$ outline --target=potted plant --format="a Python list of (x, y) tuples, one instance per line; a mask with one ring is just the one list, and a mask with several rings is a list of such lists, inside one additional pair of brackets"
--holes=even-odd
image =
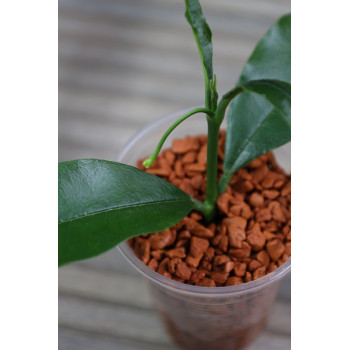
[[(205, 78), (205, 104), (175, 118), (161, 139), (153, 154), (142, 163), (147, 169), (156, 161), (165, 140), (178, 125), (195, 114), (201, 113), (206, 119), (208, 127), (207, 139), (191, 139), (196, 145), (175, 151), (174, 162), (192, 151), (193, 165), (198, 164), (199, 148), (206, 150), (205, 168), (201, 186), (202, 200), (192, 196), (160, 177), (121, 163), (92, 159), (75, 160), (59, 164), (59, 265), (95, 256), (131, 238), (143, 235), (130, 243), (132, 248), (124, 242), (121, 247), (124, 254), (151, 282), (157, 306), (175, 340), (187, 349), (239, 349), (251, 341), (263, 328), (280, 279), (290, 268), (290, 260), (282, 261), (282, 235), (291, 235), (288, 231), (286, 207), (274, 199), (282, 197), (281, 186), (285, 186), (290, 199), (287, 176), (277, 187), (278, 179), (271, 180), (272, 186), (262, 186), (257, 179), (250, 190), (247, 184), (250, 173), (261, 168), (278, 174), (280, 170), (268, 152), (290, 141), (290, 15), (283, 16), (259, 42), (246, 64), (236, 85), (219, 99), (216, 88), (216, 77), (213, 72), (211, 33), (197, 0), (186, 0), (186, 17), (192, 28), (199, 51)], [(158, 233), (157, 242), (169, 235), (174, 225), (178, 231), (174, 233), (178, 240), (181, 233), (184, 246), (175, 247), (175, 240), (165, 248), (173, 250), (180, 248), (184, 256), (170, 256), (165, 253), (150, 267), (150, 238), (147, 234)], [(200, 273), (198, 266), (204, 262), (209, 247), (213, 253), (212, 259), (220, 260), (224, 256), (232, 257), (216, 270), (203, 265)], [(262, 231), (268, 220), (257, 221), (257, 215), (262, 216), (264, 205), (278, 223), (274, 229)], [(227, 110), (228, 123), (224, 147), (224, 135), (219, 131)], [(227, 237), (226, 250), (215, 243), (220, 235)], [(186, 170), (192, 175), (204, 170), (192, 166)], [(232, 219), (229, 226), (222, 224), (225, 214)], [(197, 270), (198, 283), (189, 283)], [(128, 148), (120, 158), (127, 163)], [(193, 249), (204, 249), (199, 255), (193, 254)], [(142, 259), (146, 250), (146, 256), (143, 263), (136, 255)], [(165, 269), (158, 273), (162, 262)], [(244, 190), (238, 190), (235, 198), (237, 187), (243, 186)], [(251, 247), (247, 257), (245, 247)], [(243, 214), (243, 207), (251, 212)], [(170, 176), (163, 173), (158, 174), (164, 177)], [(241, 170), (248, 165), (248, 171)], [(222, 162), (218, 163), (220, 153)], [(184, 145), (183, 139), (178, 145)], [(223, 287), (209, 288), (216, 285)], [(228, 271), (220, 271), (227, 267)]]

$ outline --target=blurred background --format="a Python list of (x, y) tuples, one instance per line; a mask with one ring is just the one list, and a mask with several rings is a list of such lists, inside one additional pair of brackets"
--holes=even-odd
[[(59, 47), (58, 51), (59, 77), (58, 161), (62, 161), (80, 158), (97, 158), (113, 160), (127, 140), (139, 129), (155, 119), (180, 109), (204, 104), (203, 72), (191, 29), (184, 17), (184, 0), (59, 0)], [(63, 267), (59, 272), (59, 349), (63, 350), (156, 349), (177, 349), (162, 330), (160, 322), (153, 310), (147, 290), (141, 278), (123, 259), (117, 251), (113, 250), (97, 258)], [(213, 32), (214, 70), (216, 74), (219, 96), (233, 87), (245, 62), (259, 39), (280, 16), (290, 11), (290, 0), (201, 0), (203, 11)], [(290, 276), (283, 283), (267, 330), (248, 350), (290, 350)]]

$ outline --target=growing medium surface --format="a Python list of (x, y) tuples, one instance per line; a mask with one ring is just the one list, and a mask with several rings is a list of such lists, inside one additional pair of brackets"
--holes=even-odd
[[(192, 212), (172, 228), (156, 233), (130, 239), (129, 243), (140, 260), (149, 267), (162, 275), (180, 282), (200, 286), (214, 287), (235, 285), (255, 280), (274, 270), (288, 260), (291, 254), (291, 179), (279, 166), (270, 152), (254, 160), (233, 176), (227, 189), (217, 200), (218, 212), (215, 221), (206, 226), (200, 213)], [(200, 136), (174, 140), (172, 148), (164, 151), (150, 169), (145, 169), (139, 159), (138, 167), (162, 178), (172, 183), (198, 200), (204, 200), (206, 181), (206, 160), (207, 136)], [(220, 131), (218, 162), (218, 176), (221, 177), (223, 168), (225, 133)]]

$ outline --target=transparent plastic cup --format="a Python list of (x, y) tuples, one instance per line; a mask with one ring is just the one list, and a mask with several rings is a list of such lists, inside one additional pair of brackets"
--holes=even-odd
[[(242, 349), (256, 339), (266, 326), (271, 307), (275, 299), (281, 279), (287, 275), (291, 268), (291, 263), (290, 259), (281, 266), (271, 273), (257, 280), (239, 285), (217, 288), (193, 286), (171, 280), (150, 269), (137, 258), (125, 241), (118, 248), (127, 260), (147, 279), (155, 306), (164, 322), (166, 329), (175, 342), (184, 349), (193, 350), (235, 350)], [(156, 120), (141, 130), (127, 143), (118, 156), (117, 161), (132, 165), (135, 165), (138, 159), (150, 155), (164, 132), (172, 123), (190, 109), (186, 109)], [(206, 134), (207, 130), (206, 121), (204, 115), (195, 115), (184, 122), (171, 134), (164, 148), (169, 147), (172, 139), (189, 135)], [(278, 162), (286, 171), (290, 172), (290, 144), (280, 148), (274, 152)]]

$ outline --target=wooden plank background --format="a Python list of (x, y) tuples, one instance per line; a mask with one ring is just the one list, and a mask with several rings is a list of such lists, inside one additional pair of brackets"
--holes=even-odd
[[(58, 157), (59, 161), (88, 157), (115, 160), (122, 146), (137, 130), (156, 118), (185, 107), (203, 104), (203, 83), (202, 70), (191, 30), (184, 17), (184, 0), (59, 0), (59, 132)], [(144, 281), (123, 259), (115, 249), (99, 257), (63, 267), (59, 272), (59, 350), (101, 350), (178, 349), (170, 341), (153, 309)], [(219, 95), (233, 86), (245, 61), (251, 52), (257, 41), (280, 16), (290, 11), (290, 0), (201, 0), (202, 6), (213, 33), (214, 57), (214, 71), (217, 75)], [(290, 276), (283, 283), (267, 329), (263, 334), (248, 350), (290, 350)]]

